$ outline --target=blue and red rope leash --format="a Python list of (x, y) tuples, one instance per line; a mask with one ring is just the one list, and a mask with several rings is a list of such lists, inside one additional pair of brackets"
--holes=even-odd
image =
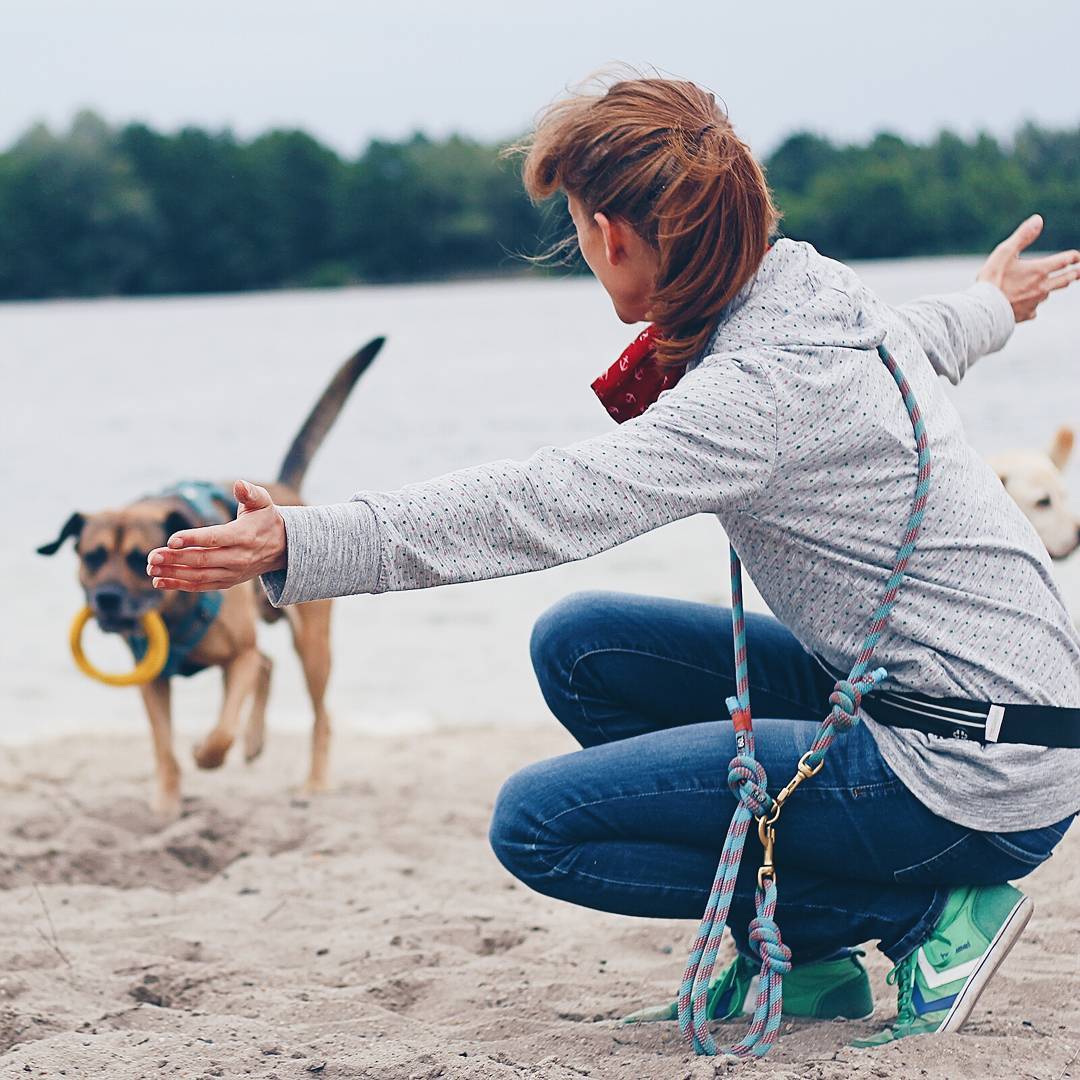
[(750, 704), (740, 559), (733, 547), (730, 552), (733, 633), (735, 648), (736, 695), (726, 701), (736, 733), (736, 756), (730, 764), (728, 783), (738, 802), (728, 831), (706, 908), (689, 956), (678, 998), (679, 1027), (697, 1054), (714, 1055), (719, 1050), (708, 1028), (707, 1003), (709, 988), (751, 822), (756, 819), (764, 853), (755, 894), (756, 916), (749, 925), (749, 939), (757, 948), (762, 961), (756, 1007), (746, 1036), (723, 1052), (737, 1057), (764, 1056), (776, 1041), (782, 1010), (782, 978), (791, 968), (791, 951), (783, 944), (775, 918), (777, 892), (773, 853), (776, 821), (786, 800), (804, 780), (814, 775), (823, 767), (825, 754), (836, 737), (857, 724), (862, 695), (886, 678), (885, 668), (870, 669), (871, 660), (893, 611), (924, 517), (930, 483), (930, 457), (927, 436), (916, 399), (904, 375), (884, 345), (878, 345), (878, 354), (897, 384), (912, 425), (918, 457), (918, 477), (906, 529), (885, 592), (849, 677), (836, 683), (829, 700), (831, 708), (790, 783), (774, 798), (768, 794), (766, 772), (756, 759)]

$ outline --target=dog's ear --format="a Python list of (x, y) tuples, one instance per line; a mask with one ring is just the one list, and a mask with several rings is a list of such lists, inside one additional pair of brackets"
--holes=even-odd
[(71, 515), (62, 528), (57, 538), (52, 542), (36, 548), (38, 554), (49, 556), (54, 555), (69, 537), (75, 537), (77, 542), (85, 524), (85, 516), (77, 512)]
[(1063, 426), (1056, 432), (1048, 453), (1051, 460), (1058, 469), (1063, 469), (1067, 462), (1073, 448), (1075, 436), (1071, 428)]
[(164, 522), (163, 526), (165, 530), (166, 542), (175, 532), (192, 529), (198, 527), (197, 523), (181, 512), (173, 509), (168, 515)]

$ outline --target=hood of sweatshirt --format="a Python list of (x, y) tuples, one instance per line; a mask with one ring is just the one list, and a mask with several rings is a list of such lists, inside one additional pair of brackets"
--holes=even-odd
[[(880, 303), (847, 266), (819, 254), (811, 244), (780, 238), (766, 254), (756, 275), (724, 309), (705, 354), (724, 353), (767, 345), (772, 348), (833, 348), (873, 349), (884, 340), (886, 324)], [(769, 329), (765, 336), (762, 331), (763, 323)]]

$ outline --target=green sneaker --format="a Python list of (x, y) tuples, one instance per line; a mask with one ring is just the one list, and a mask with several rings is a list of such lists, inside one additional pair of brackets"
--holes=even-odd
[[(751, 992), (753, 981), (757, 973), (757, 967), (753, 962), (739, 954), (720, 975), (713, 977), (709, 984), (706, 1009), (707, 1019), (726, 1020), (741, 1014), (744, 1001)], [(627, 1024), (676, 1020), (678, 1016), (678, 1004), (676, 1000), (658, 1005), (644, 1008), (623, 1018), (621, 1023)]]
[[(794, 966), (783, 981), (783, 1015), (818, 1019), (863, 1018), (873, 1011), (872, 993), (866, 972), (858, 958), (864, 954), (856, 949), (835, 958)], [(756, 992), (757, 963), (739, 954), (725, 970), (711, 980), (707, 1000), (707, 1017), (712, 1020), (730, 1020), (752, 1010)], [(677, 1001), (640, 1010), (624, 1018), (622, 1023), (636, 1023), (677, 1019)]]
[(869, 978), (859, 958), (866, 954), (860, 950), (852, 950), (838, 957), (800, 965), (794, 965), (783, 981), (783, 1015), (817, 1019), (860, 1019), (870, 1015), (874, 1007)]
[(896, 1023), (873, 1037), (851, 1044), (860, 1047), (880, 1046), (910, 1035), (956, 1031), (969, 1016), (977, 999), (1026, 926), (1034, 907), (1030, 899), (1010, 885), (962, 887), (951, 891), (942, 914), (924, 942), (890, 971), (888, 981), (897, 986), (898, 1003)]

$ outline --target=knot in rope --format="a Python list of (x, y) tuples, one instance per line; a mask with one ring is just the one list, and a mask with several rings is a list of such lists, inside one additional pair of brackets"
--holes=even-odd
[(771, 810), (773, 801), (766, 791), (767, 777), (763, 766), (752, 756), (744, 754), (734, 757), (729, 766), (728, 785), (733, 794), (753, 815), (758, 816)]
[(845, 731), (851, 728), (858, 720), (858, 712), (862, 698), (862, 692), (859, 686), (847, 680), (843, 679), (836, 682), (833, 691), (830, 695), (829, 702), (833, 706), (831, 717), (833, 727), (838, 730)]
[(767, 917), (756, 917), (749, 923), (749, 940), (756, 946), (764, 964), (773, 972), (782, 976), (787, 974), (791, 969), (791, 950), (781, 941), (779, 929), (774, 919)]

